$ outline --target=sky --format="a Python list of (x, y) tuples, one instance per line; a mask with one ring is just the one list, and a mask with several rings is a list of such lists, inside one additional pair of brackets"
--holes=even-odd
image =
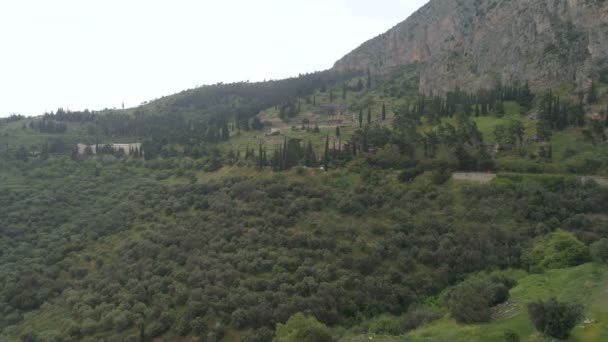
[(75, 110), (129, 107), (204, 84), (241, 81), (261, 81), (267, 79), (278, 79), (331, 68), (334, 62), (364, 42), (384, 32), (405, 19), (429, 0), (422, 0), (117, 0), (1, 0), (0, 5), (0, 117), (15, 113), (30, 116), (61, 108)]

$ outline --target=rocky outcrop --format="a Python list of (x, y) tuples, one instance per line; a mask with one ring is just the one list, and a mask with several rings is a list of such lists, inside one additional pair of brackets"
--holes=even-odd
[(432, 0), (408, 19), (387, 32), (367, 42), (337, 62), (333, 68), (339, 71), (368, 69), (373, 73), (384, 73), (398, 66), (417, 63), (420, 68), (420, 91), (426, 93), (434, 92), (439, 93), (459, 87), (470, 90), (490, 87), (498, 82), (505, 84), (529, 81), (532, 88), (539, 89), (568, 85), (574, 91), (585, 90), (601, 69), (608, 66), (608, 0)]

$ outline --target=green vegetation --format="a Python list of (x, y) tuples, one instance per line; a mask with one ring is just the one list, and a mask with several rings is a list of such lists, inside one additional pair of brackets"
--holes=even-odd
[[(608, 160), (605, 124), (584, 115), (585, 103), (565, 101), (551, 94), (533, 95), (527, 84), (505, 85), (470, 93), (459, 89), (436, 96), (418, 94), (417, 66), (408, 66), (378, 78), (370, 72), (357, 74), (317, 73), (286, 80), (257, 83), (220, 84), (186, 91), (133, 109), (73, 112), (61, 110), (35, 118), (13, 117), (0, 120), (0, 339), (9, 341), (193, 339), (212, 341), (324, 341), (357, 339), (366, 334), (392, 336), (384, 339), (439, 340), (537, 340), (532, 321), (546, 333), (563, 337), (578, 317), (566, 314), (554, 333), (545, 320), (570, 306), (537, 303), (551, 299), (585, 305), (584, 313), (602, 323), (608, 315), (595, 301), (605, 304), (606, 267), (585, 262), (606, 263), (608, 189), (590, 180), (607, 174)], [(450, 180), (453, 172), (497, 172), (497, 179), (487, 184)], [(608, 330), (600, 323), (589, 323), (585, 331), (575, 327), (571, 337), (605, 337)], [(130, 155), (102, 147), (107, 144), (141, 142), (143, 154)], [(78, 153), (75, 143), (96, 144), (96, 152)]]
[(331, 342), (333, 339), (329, 330), (326, 326), (319, 322), (313, 317), (307, 317), (300, 313), (293, 315), (285, 324), (277, 324), (275, 341), (280, 342)]
[(583, 319), (583, 307), (579, 305), (559, 302), (554, 299), (544, 302), (540, 301), (534, 302), (528, 304), (528, 309), (531, 320), (538, 331), (551, 337), (561, 339), (565, 339), (570, 335), (570, 331)]
[(523, 257), (527, 264), (532, 268), (544, 268), (548, 269), (569, 267), (579, 265), (586, 262), (590, 259), (588, 247), (576, 238), (573, 234), (562, 231), (557, 231), (541, 239), (534, 244), (530, 249), (525, 252)]
[[(388, 337), (374, 336), (373, 340), (385, 342), (410, 341), (481, 341), (505, 341), (508, 336), (512, 340), (527, 341), (545, 341), (543, 334), (537, 331), (529, 315), (527, 308), (528, 303), (543, 301), (551, 301), (554, 297), (560, 302), (580, 304), (584, 306), (584, 322), (573, 329), (570, 335), (569, 341), (602, 341), (608, 337), (608, 331), (604, 325), (608, 317), (608, 295), (605, 290), (608, 285), (608, 269), (604, 266), (586, 264), (578, 267), (548, 271), (542, 274), (519, 277), (517, 286), (512, 289), (508, 305), (500, 306), (494, 312), (493, 319), (490, 323), (470, 325), (460, 324), (448, 316), (429, 325), (413, 331), (402, 337)], [(353, 339), (349, 337), (342, 340), (347, 341)]]

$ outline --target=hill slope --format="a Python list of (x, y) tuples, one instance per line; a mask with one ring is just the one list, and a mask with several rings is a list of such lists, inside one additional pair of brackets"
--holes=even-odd
[(422, 64), (420, 90), (426, 93), (451, 90), (458, 86), (462, 88), (487, 88), (499, 81), (504, 84), (529, 80), (534, 89), (544, 89), (574, 82), (578, 90), (587, 89), (592, 79), (598, 76), (608, 57), (608, 2), (595, 0), (542, 0), (538, 1), (520, 0), (432, 0), (408, 19), (382, 35), (365, 43), (336, 63), (334, 68), (340, 71), (369, 69), (373, 72), (384, 72), (396, 66), (418, 63)]

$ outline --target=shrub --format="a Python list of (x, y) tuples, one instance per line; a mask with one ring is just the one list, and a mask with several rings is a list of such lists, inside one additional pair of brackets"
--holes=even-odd
[(275, 341), (280, 342), (331, 342), (333, 339), (328, 328), (314, 317), (307, 317), (300, 313), (297, 313), (290, 318), (285, 324), (278, 323), (276, 329)]
[(591, 254), (593, 260), (599, 263), (608, 263), (608, 239), (604, 238), (594, 243), (590, 246), (590, 250)]
[(382, 335), (389, 335), (396, 336), (402, 333), (401, 325), (398, 319), (394, 317), (386, 316), (380, 316), (372, 321), (370, 325), (370, 331), (375, 334)]
[(444, 299), (452, 317), (458, 321), (464, 323), (480, 323), (489, 321), (491, 318), (491, 307), (504, 302), (509, 298), (509, 285), (515, 285), (514, 281), (504, 277), (477, 276), (466, 280), (446, 292)]
[(271, 342), (273, 338), (273, 331), (267, 328), (261, 328), (259, 329), (254, 331), (250, 333), (243, 338), (243, 342)]
[(401, 328), (403, 332), (410, 331), (439, 319), (442, 317), (442, 314), (431, 309), (426, 307), (413, 307), (405, 314), (402, 320), (401, 324)]
[(506, 331), (503, 335), (504, 340), (507, 342), (518, 342), (520, 341), (520, 337), (516, 332), (512, 331)]
[(557, 300), (552, 299), (545, 302), (540, 301), (534, 302), (528, 304), (528, 309), (531, 321), (538, 331), (554, 338), (563, 339), (569, 337), (570, 332), (580, 321), (583, 317), (583, 309), (581, 305), (558, 302)]
[(410, 182), (414, 180), (420, 175), (425, 172), (423, 171), (425, 170), (415, 167), (417, 168), (409, 168), (404, 170), (400, 173), (398, 177), (401, 182)]
[(535, 266), (549, 269), (571, 267), (579, 265), (589, 261), (589, 248), (572, 234), (564, 231), (558, 231), (536, 242), (531, 248), (524, 252), (523, 259), (531, 268)]

